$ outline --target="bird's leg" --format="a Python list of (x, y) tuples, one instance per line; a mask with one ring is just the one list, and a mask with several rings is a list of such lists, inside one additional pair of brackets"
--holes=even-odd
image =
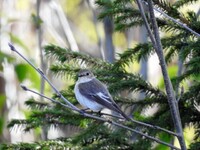
[(85, 109), (81, 109), (81, 111), (86, 112), (84, 111), (89, 110), (89, 108), (83, 108)]
[(84, 115), (87, 109), (88, 110), (90, 108), (84, 108), (86, 109), (81, 109), (79, 112), (80, 114), (84, 116)]
[(102, 114), (100, 109), (97, 113), (100, 118), (102, 115)]

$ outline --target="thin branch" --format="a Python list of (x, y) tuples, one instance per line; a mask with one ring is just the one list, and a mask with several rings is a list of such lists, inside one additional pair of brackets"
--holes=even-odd
[(138, 121), (131, 118), (131, 121), (135, 123), (143, 126), (150, 127), (150, 128), (159, 130), (173, 135), (178, 137), (179, 135), (178, 134), (168, 130), (160, 127), (158, 126), (153, 125)]
[[(26, 91), (33, 93), (48, 100), (49, 100), (54, 103), (58, 104), (74, 111), (76, 111), (76, 110), (67, 105), (62, 103), (62, 102), (55, 100), (52, 98), (50, 98), (46, 96), (43, 94), (42, 94), (30, 89), (23, 85), (20, 85), (23, 90)], [(125, 118), (116, 115), (104, 113), (100, 112), (101, 113), (97, 113), (101, 116), (103, 115), (112, 117), (120, 119), (124, 119)], [(83, 112), (87, 113), (84, 111), (83, 111)]]
[[(168, 146), (172, 148), (177, 149), (179, 150), (180, 149), (168, 143), (162, 141), (158, 139), (143, 133), (126, 126), (113, 121), (108, 120), (104, 118), (99, 117), (89, 114), (85, 112), (84, 112), (75, 106), (66, 99), (54, 86), (48, 79), (40, 69), (35, 67), (31, 62), (24, 57), (21, 53), (16, 50), (14, 46), (10, 43), (8, 44), (11, 50), (15, 52), (21, 57), (37, 71), (49, 84), (54, 90), (59, 97), (65, 101), (68, 105), (62, 104), (61, 102), (53, 100), (53, 99), (48, 98), (44, 95), (39, 93), (37, 94), (52, 101), (53, 102), (60, 104), (65, 107), (69, 108), (75, 111), (80, 113), (82, 115), (86, 117), (87, 117), (98, 120), (105, 122), (107, 122), (113, 125), (124, 128), (128, 130), (138, 134), (152, 140), (157, 142), (158, 143)], [(32, 92), (36, 94), (38, 93), (36, 91), (30, 90), (24, 86), (21, 86), (24, 90)], [(143, 123), (135, 120), (131, 120), (134, 121), (136, 123), (138, 123), (145, 126), (147, 125), (146, 123)], [(159, 127), (153, 126), (153, 128), (156, 129), (163, 129)], [(174, 135), (176, 134), (170, 131), (170, 135), (172, 133)], [(148, 123), (148, 128), (149, 127), (152, 127), (152, 125), (149, 125)], [(169, 133), (167, 130), (166, 131)], [(164, 130), (165, 132), (165, 129)]]
[[(121, 124), (117, 122), (109, 120), (109, 119), (104, 118), (92, 115), (88, 113), (83, 111), (83, 113), (79, 113), (85, 117), (88, 117), (93, 119), (102, 121), (103, 122), (107, 122), (111, 124), (112, 125), (114, 125), (128, 130), (145, 137), (152, 140), (156, 142), (167, 146), (174, 149), (179, 150), (180, 150), (180, 149), (168, 143), (162, 141), (158, 139), (148, 135), (148, 134), (143, 133), (137, 130), (131, 128), (127, 126)], [(46, 96), (37, 92), (34, 91), (30, 89), (23, 85), (21, 85), (22, 89), (26, 91), (28, 91), (40, 96), (49, 100), (52, 102), (59, 104), (63, 106), (72, 110), (76, 111), (78, 111), (70, 107), (69, 106), (62, 103)], [(110, 115), (104, 113), (102, 114), (106, 115)], [(111, 115), (109, 116), (115, 117), (117, 116), (115, 116)]]
[(158, 139), (143, 133), (141, 134), (142, 133), (137, 130), (135, 130), (121, 124), (119, 124), (115, 122), (112, 122), (110, 123), (119, 127), (124, 128), (128, 130), (141, 135), (158, 143), (165, 145), (169, 147), (177, 150), (182, 150), (178, 148), (171, 144), (161, 141)]
[(156, 142), (167, 146), (174, 149), (179, 150), (180, 150), (179, 148), (175, 147), (175, 146), (168, 143), (162, 141), (158, 139), (148, 135), (137, 130), (133, 129), (129, 127), (118, 123), (114, 121), (109, 120), (99, 117), (95, 116), (85, 113), (84, 116), (92, 118), (98, 120), (105, 122), (107, 122), (111, 124), (112, 125), (114, 125), (128, 130), (138, 134), (152, 140)]
[(138, 6), (140, 10), (142, 16), (146, 27), (148, 32), (154, 48), (158, 56), (160, 63), (163, 75), (166, 88), (167, 95), (168, 97), (168, 101), (171, 113), (172, 118), (174, 123), (175, 128), (179, 136), (178, 135), (179, 142), (181, 146), (182, 149), (185, 150), (186, 148), (184, 140), (183, 134), (180, 117), (178, 109), (176, 103), (175, 95), (174, 94), (172, 85), (167, 72), (166, 66), (166, 62), (165, 62), (163, 53), (162, 49), (162, 45), (160, 40), (159, 33), (156, 20), (154, 14), (153, 6), (152, 1), (149, 0), (149, 10), (154, 33), (155, 34), (154, 36), (147, 21), (142, 4), (140, 0), (137, 0)]
[[(200, 37), (200, 34), (190, 28), (185, 24), (181, 22), (176, 19), (175, 19), (172, 17), (168, 15), (164, 12), (158, 8), (154, 7), (153, 8), (154, 10), (158, 12), (162, 15), (169, 19), (170, 20), (171, 20), (177, 24), (181, 26), (192, 33), (198, 37)], [(143, 0), (142, 0), (143, 3), (147, 5), (149, 4), (145, 1)]]
[(61, 102), (48, 97), (43, 94), (42, 94), (30, 89), (23, 85), (20, 85), (23, 90), (26, 91), (33, 93), (37, 95), (39, 95), (39, 96), (51, 101), (51, 102), (56, 103), (60, 105), (73, 110), (76, 110), (67, 105), (62, 103)]
[(156, 51), (159, 59), (162, 72), (164, 80), (166, 92), (167, 94), (169, 106), (170, 108), (171, 116), (173, 120), (176, 131), (179, 135), (178, 139), (182, 150), (186, 150), (186, 147), (184, 139), (182, 126), (179, 112), (178, 107), (175, 96), (171, 81), (170, 82), (169, 76), (167, 70), (166, 63), (164, 57), (162, 46), (161, 42), (158, 28), (156, 20), (154, 13), (153, 4), (152, 0), (148, 0), (149, 11), (151, 19), (152, 26), (156, 43), (157, 50)]
[[(178, 137), (178, 134), (175, 133), (171, 131), (165, 129), (158, 126), (153, 125), (149, 124), (134, 120), (135, 119), (131, 119), (132, 122), (143, 126), (158, 130), (163, 131), (170, 134)], [(40, 96), (49, 100), (53, 102), (61, 105), (65, 107), (73, 110), (76, 111), (76, 110), (70, 107), (69, 106), (62, 103), (46, 96), (42, 94), (32, 90), (23, 85), (21, 85), (22, 89), (26, 91), (28, 91)], [(104, 115), (113, 117), (116, 118), (123, 119), (125, 118), (116, 115), (104, 113), (100, 112), (100, 115)], [(84, 112), (86, 113), (85, 110)]]
[(72, 108), (77, 111), (81, 113), (81, 110), (79, 109), (67, 100), (54, 86), (44, 74), (43, 71), (42, 71), (38, 68), (37, 68), (26, 58), (20, 53), (18, 52), (14, 46), (10, 43), (8, 44), (11, 50), (15, 52), (21, 57), (30, 65), (44, 78), (53, 89), (60, 98), (64, 100), (66, 104), (67, 104)]

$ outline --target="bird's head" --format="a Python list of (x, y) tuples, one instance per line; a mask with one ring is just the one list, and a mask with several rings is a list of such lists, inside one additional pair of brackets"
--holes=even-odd
[(79, 71), (78, 74), (78, 79), (82, 81), (86, 81), (85, 82), (89, 81), (94, 78), (94, 77), (93, 73), (89, 70), (85, 69), (83, 69)]

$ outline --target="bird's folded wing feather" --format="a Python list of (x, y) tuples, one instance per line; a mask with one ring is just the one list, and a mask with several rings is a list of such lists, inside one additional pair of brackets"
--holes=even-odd
[(88, 99), (102, 105), (107, 108), (113, 110), (117, 112), (119, 112), (117, 106), (116, 108), (116, 104), (112, 99), (112, 98), (109, 93), (106, 87), (98, 80), (94, 78), (90, 81), (85, 83), (80, 83), (78, 87), (81, 94), (87, 98)]
[(95, 78), (90, 81), (85, 83), (83, 83), (79, 84), (78, 88), (79, 88), (80, 93), (87, 98), (87, 99), (102, 105), (103, 106), (109, 109), (119, 113), (125, 118), (128, 120), (129, 120), (129, 117), (123, 112), (121, 110), (118, 105), (114, 102), (106, 87), (100, 81)]

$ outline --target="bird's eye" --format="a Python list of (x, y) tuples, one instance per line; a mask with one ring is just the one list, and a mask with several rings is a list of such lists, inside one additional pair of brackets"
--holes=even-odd
[(87, 77), (89, 74), (90, 73), (86, 73)]

